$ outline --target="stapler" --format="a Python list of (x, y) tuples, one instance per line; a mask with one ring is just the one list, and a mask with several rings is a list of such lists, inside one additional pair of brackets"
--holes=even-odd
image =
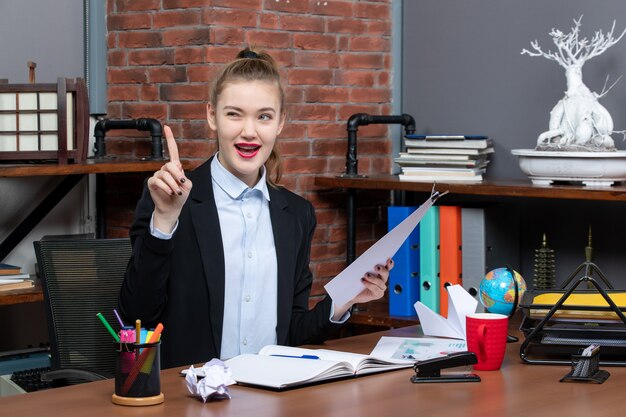
[(417, 362), (416, 362), (413, 367), (416, 374), (410, 378), (413, 383), (428, 383), (451, 382), (480, 382), (480, 377), (474, 373), (460, 374), (447, 374), (441, 375), (441, 370), (447, 368), (451, 368), (459, 366), (472, 365), (477, 363), (477, 358), (474, 352), (465, 351), (461, 352), (452, 353), (445, 356)]

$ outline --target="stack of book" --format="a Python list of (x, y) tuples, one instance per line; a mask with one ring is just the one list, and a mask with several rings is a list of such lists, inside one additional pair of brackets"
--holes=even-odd
[(399, 179), (405, 181), (424, 181), (431, 182), (435, 181), (444, 182), (452, 181), (459, 182), (481, 182), (490, 159), (490, 155), (494, 152), (493, 141), (486, 136), (448, 135), (407, 135), (405, 140), (406, 152), (401, 152), (398, 158), (394, 160), (402, 169)]
[(0, 263), (0, 292), (12, 290), (32, 288), (34, 284), (30, 277), (30, 275), (22, 272), (20, 267), (8, 264)]

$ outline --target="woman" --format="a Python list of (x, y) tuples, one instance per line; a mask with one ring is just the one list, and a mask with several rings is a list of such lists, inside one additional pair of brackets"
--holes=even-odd
[(120, 309), (129, 320), (141, 319), (147, 327), (163, 322), (162, 363), (164, 368), (203, 362), (215, 357), (226, 359), (242, 353), (255, 353), (266, 344), (297, 345), (321, 340), (348, 318), (351, 305), (380, 298), (384, 293), (391, 263), (375, 266), (375, 270), (362, 278), (365, 289), (346, 305), (336, 307), (328, 296), (309, 311), (308, 304), (313, 275), (308, 268), (312, 238), (316, 223), (314, 209), (308, 201), (277, 185), (281, 176), (280, 157), (274, 144), (285, 123), (284, 95), (277, 66), (269, 55), (246, 48), (218, 74), (211, 87), (211, 100), (207, 107), (207, 120), (218, 139), (218, 153), (187, 176), (182, 170), (174, 137), (168, 126), (164, 130), (171, 159), (148, 180), (136, 211), (136, 217), (130, 231), (133, 253), (120, 294)]

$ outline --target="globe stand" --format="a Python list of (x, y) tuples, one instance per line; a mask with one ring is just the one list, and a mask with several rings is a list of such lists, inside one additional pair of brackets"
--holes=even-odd
[[(519, 285), (516, 278), (514, 270), (508, 265), (506, 265), (506, 268), (509, 272), (513, 280), (514, 290), (514, 299), (511, 311), (508, 316), (509, 320), (513, 317), (518, 307), (519, 303)], [(511, 335), (507, 335), (507, 343), (514, 343), (519, 341), (518, 337)]]

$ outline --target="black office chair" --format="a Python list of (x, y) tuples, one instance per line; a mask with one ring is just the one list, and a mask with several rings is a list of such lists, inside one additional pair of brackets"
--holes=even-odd
[(98, 312), (102, 313), (114, 329), (118, 329), (119, 325), (112, 310), (117, 307), (119, 292), (131, 252), (130, 239), (64, 239), (46, 239), (34, 242), (35, 251), (42, 283), (51, 349), (51, 371), (41, 377), (46, 380), (59, 381), (66, 384), (112, 378), (115, 371), (115, 358), (114, 339), (96, 316)]

